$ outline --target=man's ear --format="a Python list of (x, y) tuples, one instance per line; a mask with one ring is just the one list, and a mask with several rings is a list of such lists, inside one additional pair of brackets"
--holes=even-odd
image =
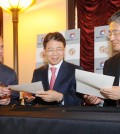
[(46, 59), (46, 49), (43, 49), (43, 58)]
[(46, 55), (46, 52), (44, 48), (43, 50), (43, 54)]
[(64, 56), (65, 58), (66, 47), (64, 49)]

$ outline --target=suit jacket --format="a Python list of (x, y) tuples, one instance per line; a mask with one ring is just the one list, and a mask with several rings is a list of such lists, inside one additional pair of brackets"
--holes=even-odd
[[(76, 86), (75, 73), (75, 69), (78, 68), (76, 69), (81, 68), (77, 66), (72, 64), (65, 61), (62, 62), (64, 63), (62, 63), (57, 76), (53, 89), (58, 92), (62, 93), (64, 96), (64, 105), (77, 105), (81, 104), (82, 100), (82, 99), (77, 97), (76, 94)], [(48, 65), (49, 64), (45, 65), (39, 68), (34, 70), (34, 72), (32, 82), (42, 81), (43, 87), (45, 91), (49, 90), (50, 88), (48, 80)], [(34, 103), (46, 104), (49, 105), (54, 105), (59, 103), (56, 102), (48, 103), (43, 101), (41, 98), (37, 97), (36, 96), (36, 101), (35, 99)]]
[[(2, 82), (5, 86), (18, 84), (17, 76), (16, 75), (15, 71), (11, 68), (1, 63), (0, 64), (0, 82)], [(11, 100), (10, 104), (17, 103), (18, 105), (19, 99), (19, 92), (12, 91)]]
[[(119, 86), (119, 82), (120, 72), (120, 53), (117, 54), (109, 59), (107, 60), (106, 61), (104, 65), (103, 72), (103, 74), (111, 76), (114, 76), (115, 78), (113, 85), (114, 86)], [(116, 101), (112, 100), (105, 100), (105, 105), (110, 106), (116, 106)]]

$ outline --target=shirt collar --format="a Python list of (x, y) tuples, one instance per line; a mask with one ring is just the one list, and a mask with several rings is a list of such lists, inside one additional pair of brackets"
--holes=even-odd
[(56, 65), (53, 65), (49, 64), (49, 69), (52, 67), (54, 67), (58, 69), (59, 69), (63, 61), (63, 59), (61, 62)]

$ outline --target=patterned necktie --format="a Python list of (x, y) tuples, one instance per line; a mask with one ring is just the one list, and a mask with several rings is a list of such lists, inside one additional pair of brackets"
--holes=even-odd
[(55, 81), (56, 78), (55, 73), (57, 68), (53, 67), (50, 68), (50, 69), (52, 73), (51, 79), (50, 82), (50, 89), (54, 89), (53, 88)]

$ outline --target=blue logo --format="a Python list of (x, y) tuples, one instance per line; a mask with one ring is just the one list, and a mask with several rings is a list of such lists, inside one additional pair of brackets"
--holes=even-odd
[(104, 29), (100, 31), (100, 35), (105, 35), (106, 31), (105, 29)]
[(72, 38), (76, 37), (75, 36), (75, 33), (70, 33), (69, 37)]
[(100, 64), (100, 67), (104, 67), (104, 61), (103, 60)]

